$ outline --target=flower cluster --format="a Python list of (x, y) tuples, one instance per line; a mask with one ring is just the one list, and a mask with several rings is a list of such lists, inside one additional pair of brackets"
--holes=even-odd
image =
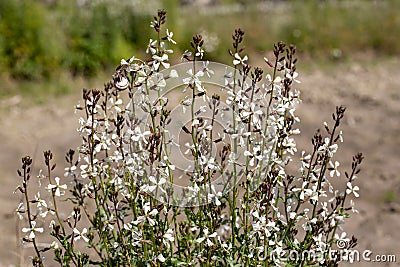
[[(354, 184), (363, 158), (361, 154), (354, 156), (351, 172), (344, 172), (347, 186), (343, 191), (335, 190), (330, 181), (330, 177), (341, 177), (340, 164), (334, 157), (343, 136), (339, 128), (345, 112), (345, 107), (337, 107), (333, 117), (333, 125), (326, 124), (324, 133), (318, 131), (312, 139), (313, 150), (309, 154), (302, 150), (298, 174), (288, 174), (288, 167), (298, 153), (294, 137), (301, 132), (296, 127), (300, 120), (295, 114), (296, 106), (301, 103), (299, 91), (294, 88), (298, 81), (296, 50), (293, 45), (275, 44), (273, 60), (265, 58), (266, 70), (251, 66), (242, 46), (245, 31), (238, 29), (233, 34), (233, 47), (229, 52), (232, 58), (233, 67), (226, 67), (222, 74), (219, 66), (202, 60), (205, 55), (202, 35), (195, 35), (181, 59), (186, 63), (172, 68), (169, 59), (173, 51), (170, 47), (175, 44), (172, 31), (162, 29), (166, 21), (166, 11), (160, 10), (151, 25), (157, 37), (150, 40), (147, 49), (148, 59), (144, 60), (134, 57), (122, 60), (111, 80), (102, 89), (83, 90), (83, 102), (76, 107), (81, 113), (78, 131), (83, 141), (77, 151), (71, 150), (66, 153), (67, 166), (63, 178), (53, 176), (55, 165), (50, 151), (44, 151), (46, 171), (40, 173), (37, 180), (48, 192), (37, 192), (32, 199), (28, 186), (30, 180), (32, 159), (24, 156), (19, 174), (23, 181), (17, 189), (25, 196), (15, 213), (28, 224), (21, 229), (25, 235), (23, 242), (32, 243), (35, 250), (33, 260), (34, 266), (43, 266), (45, 252), (52, 249), (56, 261), (63, 266), (109, 265), (119, 266), (280, 266), (289, 263), (298, 266), (318, 265), (333, 266), (338, 262), (324, 253), (346, 235), (341, 226), (350, 212), (355, 212), (353, 201), (347, 201), (350, 195), (358, 196), (358, 187)], [(318, 261), (311, 259), (287, 259), (288, 251), (304, 252), (310, 250), (319, 253)], [(47, 247), (40, 248), (37, 241), (49, 229), (54, 242)], [(73, 209), (68, 212), (57, 206), (64, 197)], [(355, 246), (357, 240), (353, 237), (347, 244), (348, 249)], [(207, 80), (219, 80), (217, 86), (210, 86)]]

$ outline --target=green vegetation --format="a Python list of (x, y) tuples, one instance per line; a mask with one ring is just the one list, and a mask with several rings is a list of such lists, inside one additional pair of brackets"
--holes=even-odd
[(384, 201), (387, 203), (394, 202), (396, 200), (396, 196), (395, 192), (391, 191), (387, 191), (386, 193), (385, 191), (384, 197)]
[[(20, 202), (15, 212), (20, 221), (16, 229), (21, 232), (21, 243), (31, 245), (30, 256), (20, 256), (32, 260), (32, 266), (42, 267), (58, 263), (62, 266), (197, 266), (202, 267), (249, 266), (337, 266), (344, 260), (329, 253), (334, 247), (348, 251), (357, 245), (357, 239), (343, 231), (342, 224), (356, 211), (350, 198), (358, 198), (360, 189), (355, 180), (364, 157), (359, 152), (353, 157), (350, 170), (343, 172), (336, 153), (342, 140), (341, 126), (346, 108), (338, 105), (330, 122), (325, 122), (323, 130), (317, 130), (311, 140), (312, 149), (298, 154), (295, 139), (300, 132), (297, 128), (299, 120), (294, 113), (301, 102), (298, 82), (296, 46), (278, 42), (273, 47), (273, 56), (263, 68), (248, 66), (249, 58), (243, 48), (245, 32), (239, 28), (233, 32), (230, 46), (231, 66), (203, 61), (206, 40), (199, 33), (190, 39), (191, 49), (185, 52), (186, 63), (173, 66), (169, 65), (175, 43), (171, 31), (165, 30), (166, 10), (159, 10), (151, 23), (156, 40), (152, 40), (145, 59), (133, 58), (121, 62), (110, 83), (106, 80), (103, 89), (83, 89), (81, 103), (75, 110), (80, 114), (78, 132), (83, 141), (76, 151), (71, 149), (67, 152), (63, 178), (56, 176), (56, 167), (51, 150), (44, 151), (44, 171), (31, 181), (34, 159), (29, 156), (22, 157), (21, 169), (17, 170), (20, 182), (15, 191), (20, 193)], [(342, 171), (346, 185), (337, 186), (330, 182), (338, 179)], [(298, 171), (294, 171), (292, 162), (300, 163)]]
[(400, 10), (400, 2), (395, 0), (377, 1), (364, 1), (356, 0), (354, 1), (293, 1), (292, 9), (294, 12), (290, 15), (281, 32), (286, 34), (284, 36), (285, 41), (295, 43), (304, 53), (322, 56), (329, 54), (333, 57), (339, 56), (338, 53), (348, 54), (359, 51), (371, 50), (377, 53), (391, 55), (400, 53), (400, 46), (398, 42), (400, 38), (400, 18), (397, 11)]
[(144, 27), (144, 21), (149, 21), (149, 17), (132, 12), (122, 13), (127, 9), (123, 4), (113, 9), (107, 3), (78, 5), (76, 1), (58, 1), (51, 5), (32, 0), (22, 1), (0, 1), (0, 69), (14, 78), (31, 80), (49, 77), (60, 71), (68, 71), (75, 75), (93, 76), (106, 67), (115, 66), (122, 57), (130, 56), (135, 45), (143, 45), (148, 36), (142, 36), (138, 29)]
[[(296, 44), (303, 60), (309, 58), (320, 60), (344, 60), (350, 55), (367, 52), (377, 55), (395, 55), (400, 53), (400, 18), (397, 14), (400, 9), (400, 1), (393, 0), (379, 1), (320, 1), (316, 0), (302, 1), (284, 1), (278, 4), (264, 6), (258, 1), (252, 1), (247, 6), (241, 1), (220, 1), (221, 5), (210, 7), (204, 13), (200, 7), (179, 6), (176, 1), (164, 0), (163, 4), (173, 19), (167, 21), (167, 28), (174, 29), (174, 39), (178, 41), (177, 54), (189, 49), (188, 38), (197, 33), (203, 34), (206, 43), (207, 59), (228, 63), (230, 59), (226, 52), (227, 48), (225, 44), (231, 42), (227, 33), (238, 27), (243, 28), (246, 32), (246, 53), (265, 56), (277, 40)], [(148, 22), (151, 18), (146, 8), (138, 8), (143, 1), (117, 1), (89, 1), (85, 4), (77, 4), (84, 1), (55, 1), (50, 4), (46, 1), (28, 0), (0, 1), (0, 81), (10, 78), (17, 81), (25, 80), (39, 84), (57, 79), (61, 75), (95, 77), (100, 73), (115, 67), (121, 58), (128, 58), (134, 55), (142, 57), (149, 38), (156, 38), (145, 34), (140, 29), (148, 28)], [(0, 96), (9, 95), (11, 90), (3, 86), (0, 90)], [(153, 11), (162, 6), (153, 6)], [(16, 92), (21, 92), (17, 85)]]

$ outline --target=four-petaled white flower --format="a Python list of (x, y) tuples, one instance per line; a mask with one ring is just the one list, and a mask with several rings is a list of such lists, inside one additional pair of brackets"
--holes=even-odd
[(65, 173), (64, 172), (64, 177), (73, 176), (75, 171), (76, 171), (77, 167), (74, 165), (70, 167), (67, 167), (64, 169)]
[(337, 168), (339, 167), (340, 163), (337, 161), (336, 160), (334, 164), (330, 161), (329, 163), (331, 167), (330, 169), (329, 167), (330, 172), (330, 176), (332, 177), (336, 175), (336, 176), (340, 176), (340, 173)]
[(59, 177), (55, 177), (55, 181), (56, 183), (55, 185), (51, 184), (48, 185), (47, 188), (50, 191), (54, 192), (55, 196), (60, 196), (65, 193), (59, 189), (67, 189), (67, 185), (66, 184), (60, 185), (60, 179)]
[(240, 65), (238, 64), (246, 65), (246, 63), (245, 63), (248, 59), (247, 55), (245, 55), (242, 59), (238, 53), (235, 53), (233, 63), (235, 65)]
[(151, 132), (150, 131), (146, 131), (142, 132), (140, 127), (136, 127), (133, 131), (130, 129), (126, 132), (131, 135), (131, 140), (135, 142), (142, 141), (147, 144), (146, 136), (151, 134)]
[(351, 183), (352, 182), (347, 182), (347, 185), (346, 194), (350, 194), (353, 193), (355, 197), (359, 197), (359, 193), (357, 192), (359, 189), (359, 187), (358, 186), (354, 186), (354, 188)]
[(166, 61), (168, 60), (168, 56), (167, 54), (163, 54), (161, 57), (156, 55), (153, 55), (154, 62), (153, 63), (154, 69), (157, 70), (159, 69), (160, 64), (162, 64), (164, 68), (168, 69), (170, 66), (171, 65), (167, 62)]
[(134, 224), (137, 225), (147, 220), (151, 227), (157, 224), (157, 220), (156, 222), (152, 217), (158, 214), (158, 210), (156, 209), (151, 210), (150, 203), (151, 202), (146, 202), (143, 207), (143, 215), (138, 217), (137, 220), (133, 221)]
[(22, 232), (26, 233), (29, 232), (30, 232), (28, 236), (28, 238), (32, 239), (35, 238), (35, 232), (43, 233), (43, 228), (37, 227), (36, 226), (36, 221), (32, 221), (31, 223), (31, 227), (29, 228), (22, 228)]
[(300, 191), (300, 197), (299, 195), (300, 200), (304, 200), (307, 197), (311, 196), (313, 192), (313, 190), (307, 188), (308, 182), (306, 181), (304, 181), (301, 188), (295, 188), (291, 191), (296, 192)]
[(201, 242), (206, 241), (206, 245), (209, 246), (215, 245), (214, 244), (211, 240), (210, 238), (215, 238), (217, 235), (217, 233), (215, 232), (211, 234), (209, 234), (209, 230), (210, 229), (206, 228), (204, 229), (203, 230), (203, 237), (201, 237), (196, 240), (198, 244), (199, 243), (203, 243)]
[(82, 238), (85, 242), (89, 242), (89, 238), (88, 238), (84, 235), (87, 234), (87, 230), (85, 227), (81, 232), (76, 228), (74, 228), (73, 231), (74, 235), (75, 233), (74, 240), (75, 241), (77, 241), (81, 239)]
[(292, 76), (289, 72), (288, 74), (287, 72), (286, 77), (287, 78), (297, 83), (301, 83), (300, 81), (296, 79), (298, 77), (298, 73), (296, 72), (294, 72)]
[(201, 79), (199, 78), (204, 76), (204, 72), (203, 71), (199, 71), (195, 74), (194, 74), (192, 69), (190, 69), (186, 72), (189, 76), (189, 77), (182, 80), (184, 84), (189, 85), (193, 87), (196, 87), (200, 92), (204, 92), (204, 89), (200, 80)]
[(155, 185), (149, 186), (148, 185), (148, 189), (151, 193), (152, 192), (157, 188), (158, 188), (163, 192), (165, 193), (166, 192), (164, 188), (161, 186), (166, 183), (166, 179), (162, 177), (162, 178), (158, 179), (160, 180), (158, 182), (154, 176), (150, 176), (149, 178), (150, 182), (154, 184)]
[(214, 201), (217, 206), (220, 206), (221, 204), (220, 200), (218, 199), (222, 198), (223, 195), (221, 191), (216, 192), (215, 187), (216, 186), (212, 185), (211, 186), (212, 193), (208, 193), (208, 201)]

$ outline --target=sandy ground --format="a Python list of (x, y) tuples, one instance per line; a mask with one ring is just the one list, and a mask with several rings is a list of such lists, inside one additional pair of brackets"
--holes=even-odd
[[(343, 264), (343, 266), (398, 266), (400, 259), (400, 230), (400, 179), (399, 174), (400, 148), (400, 58), (391, 58), (380, 62), (339, 64), (338, 67), (328, 67), (321, 70), (311, 70), (300, 74), (303, 104), (299, 108), (297, 113), (300, 117), (302, 134), (298, 139), (298, 148), (311, 149), (310, 140), (315, 130), (321, 127), (324, 121), (329, 121), (336, 105), (342, 104), (348, 107), (343, 128), (345, 143), (341, 146), (337, 159), (342, 162), (341, 171), (349, 170), (352, 155), (358, 152), (363, 152), (365, 159), (358, 182), (361, 196), (355, 201), (360, 213), (352, 217), (344, 226), (347, 232), (358, 237), (359, 243), (357, 249), (361, 252), (367, 249), (372, 251), (371, 259), (378, 255), (396, 254), (397, 262), (393, 264), (362, 261), (354, 264)], [(51, 148), (58, 164), (58, 172), (62, 171), (64, 164), (64, 154), (67, 149), (77, 147), (80, 141), (76, 132), (78, 116), (74, 114), (73, 106), (80, 100), (80, 90), (75, 93), (61, 97), (44, 105), (22, 108), (24, 102), (15, 97), (1, 102), (0, 116), (0, 171), (3, 184), (0, 193), (0, 249), (0, 266), (18, 265), (21, 249), (18, 249), (15, 217), (13, 213), (18, 204), (19, 196), (12, 193), (19, 182), (16, 171), (20, 164), (20, 158), (25, 155), (33, 155), (36, 169), (43, 166), (42, 151)], [(346, 186), (342, 175), (335, 183), (341, 186)]]

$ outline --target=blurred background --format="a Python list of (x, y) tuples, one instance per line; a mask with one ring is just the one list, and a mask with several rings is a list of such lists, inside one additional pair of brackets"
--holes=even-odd
[[(297, 139), (299, 149), (311, 150), (310, 140), (314, 132), (325, 121), (329, 121), (336, 104), (349, 107), (343, 128), (345, 141), (337, 158), (343, 162), (341, 172), (348, 170), (353, 153), (364, 152), (366, 159), (359, 181), (361, 197), (355, 202), (360, 211), (344, 228), (358, 237), (360, 250), (371, 249), (374, 254), (399, 254), (400, 194), (399, 160), (400, 132), (400, 0), (315, 0), (295, 1), (273, 0), (99, 0), (0, 0), (0, 129), (0, 170), (3, 187), (0, 191), (0, 246), (7, 249), (0, 250), (0, 266), (23, 265), (27, 254), (19, 243), (20, 233), (15, 229), (16, 223), (14, 211), (18, 204), (19, 196), (11, 193), (19, 183), (15, 170), (19, 167), (20, 158), (27, 154), (35, 157), (35, 171), (42, 167), (42, 151), (51, 147), (61, 176), (63, 169), (63, 156), (67, 149), (79, 146), (79, 137), (76, 132), (78, 115), (74, 114), (73, 107), (79, 101), (82, 88), (102, 87), (110, 78), (122, 58), (139, 57), (146, 58), (145, 51), (149, 38), (157, 38), (149, 25), (158, 8), (167, 9), (167, 26), (177, 43), (172, 61), (178, 63), (183, 52), (190, 47), (191, 36), (201, 34), (205, 40), (205, 59), (230, 64), (231, 59), (226, 51), (232, 46), (231, 36), (235, 28), (241, 27), (245, 32), (245, 51), (250, 57), (249, 65), (266, 67), (262, 57), (270, 57), (274, 42), (283, 41), (297, 46), (303, 104), (298, 109), (303, 134)], [(345, 182), (343, 177), (334, 182), (345, 189)], [(365, 262), (361, 262), (350, 266), (365, 266)], [(381, 266), (398, 266), (387, 263)], [(400, 263), (400, 253), (396, 259)]]
[[(231, 44), (231, 34), (237, 26), (246, 31), (245, 40), (247, 53), (265, 56), (266, 52), (270, 51), (274, 42), (283, 41), (296, 44), (304, 65), (309, 61), (347, 61), (360, 54), (371, 53), (376, 56), (387, 56), (398, 55), (400, 51), (400, 19), (398, 15), (400, 8), (400, 1), (394, 0), (329, 1), (227, 0), (75, 0), (69, 1), (53, 0), (0, 0), (0, 79), (4, 80), (11, 79), (12, 83), (0, 89), (0, 97), (17, 93), (39, 94), (41, 90), (51, 94), (67, 93), (72, 90), (71, 78), (82, 77), (92, 78), (115, 67), (121, 58), (129, 58), (133, 55), (142, 56), (150, 38), (156, 38), (149, 28), (149, 23), (159, 7), (168, 10), (167, 27), (175, 33), (178, 54), (189, 48), (189, 40), (193, 34), (202, 34), (206, 41), (206, 59), (229, 62), (227, 51)], [(56, 89), (50, 89), (47, 83), (53, 80), (63, 83)], [(27, 80), (30, 87), (24, 85)]]

